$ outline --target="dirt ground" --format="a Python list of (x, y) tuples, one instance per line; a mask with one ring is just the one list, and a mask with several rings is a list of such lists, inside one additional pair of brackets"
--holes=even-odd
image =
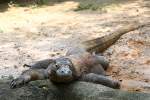
[[(33, 62), (41, 59), (57, 57), (63, 55), (74, 45), (86, 40), (91, 39), (108, 34), (120, 27), (134, 21), (144, 22), (147, 23), (150, 19), (150, 0), (125, 0), (127, 1), (116, 5), (115, 4), (104, 7), (105, 11), (101, 12), (91, 11), (74, 11), (80, 3), (76, 1), (69, 1), (58, 3), (53, 3), (48, 6), (36, 7), (10, 7), (5, 9), (5, 11), (0, 11), (0, 77), (3, 78), (12, 77), (10, 76), (17, 77), (23, 70), (28, 69), (21, 66), (26, 63), (30, 64)], [(128, 33), (122, 36), (120, 40), (103, 53), (110, 61), (110, 67), (108, 70), (108, 74), (113, 78), (122, 81), (121, 89), (126, 90), (133, 91), (150, 92), (150, 25), (149, 25), (134, 31)]]

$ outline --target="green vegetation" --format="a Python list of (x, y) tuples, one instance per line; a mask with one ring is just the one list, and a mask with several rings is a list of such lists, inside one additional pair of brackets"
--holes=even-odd
[(28, 4), (39, 4), (39, 5), (43, 4), (47, 4), (49, 0), (1, 0), (0, 3), (14, 3), (20, 5), (20, 6)]
[(113, 8), (119, 6), (119, 3), (123, 1), (121, 0), (79, 0), (79, 4), (77, 9), (75, 9), (75, 11), (88, 10), (96, 11), (94, 10), (99, 11), (104, 11), (108, 8), (106, 7), (111, 8)]
[(11, 0), (11, 4), (12, 4), (17, 7), (22, 7), (31, 6), (32, 8), (36, 8), (37, 6), (44, 5), (48, 4), (49, 0), (30, 0), (29, 2), (25, 2), (28, 0), (20, 1), (22, 0), (18, 1), (20, 0)]
[(3, 31), (0, 27), (0, 33), (3, 33)]
[[(107, 11), (107, 7), (108, 8), (111, 10), (113, 10), (118, 7), (120, 3), (126, 3), (126, 0), (71, 0), (69, 1), (74, 1), (79, 3), (78, 7), (75, 9), (73, 10), (76, 11), (86, 10), (99, 11), (105, 11), (103, 12)], [(1, 0), (0, 3), (5, 2), (10, 3), (8, 4), (13, 4), (13, 5), (18, 7), (22, 6), (20, 7), (29, 6), (33, 6), (33, 8), (35, 8), (41, 5), (48, 5), (50, 1), (51, 2), (57, 3), (59, 2), (68, 1), (70, 0)]]
[(81, 3), (82, 4), (79, 4), (78, 8), (74, 10), (77, 11), (90, 9), (93, 10), (98, 10), (96, 9), (101, 8), (99, 7), (94, 5), (93, 3), (89, 3), (85, 4)]

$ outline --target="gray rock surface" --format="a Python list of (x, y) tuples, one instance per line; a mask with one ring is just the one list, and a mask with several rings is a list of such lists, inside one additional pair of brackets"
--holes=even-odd
[(0, 100), (150, 100), (150, 95), (145, 93), (131, 92), (127, 92), (119, 90), (112, 89), (98, 84), (95, 84), (83, 82), (77, 82), (69, 84), (53, 84), (47, 80), (38, 81), (32, 82), (20, 88), (14, 89), (10, 89), (9, 86), (9, 82), (8, 80), (2, 81), (1, 79), (0, 84)]

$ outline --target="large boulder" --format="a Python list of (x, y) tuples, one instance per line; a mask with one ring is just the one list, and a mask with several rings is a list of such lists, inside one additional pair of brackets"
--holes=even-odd
[(50, 82), (47, 80), (38, 81), (32, 82), (27, 85), (20, 88), (12, 89), (9, 88), (9, 81), (5, 80), (6, 81), (2, 80), (4, 81), (0, 81), (0, 100), (89, 100), (87, 99), (94, 100), (150, 100), (150, 95), (145, 93), (126, 92), (124, 91), (112, 89), (101, 85), (97, 84), (82, 82), (76, 82), (69, 84), (54, 84)]

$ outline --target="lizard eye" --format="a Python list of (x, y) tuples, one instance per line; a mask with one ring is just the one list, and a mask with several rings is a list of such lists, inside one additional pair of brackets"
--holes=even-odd
[(56, 68), (59, 68), (59, 65), (57, 64), (55, 64)]

